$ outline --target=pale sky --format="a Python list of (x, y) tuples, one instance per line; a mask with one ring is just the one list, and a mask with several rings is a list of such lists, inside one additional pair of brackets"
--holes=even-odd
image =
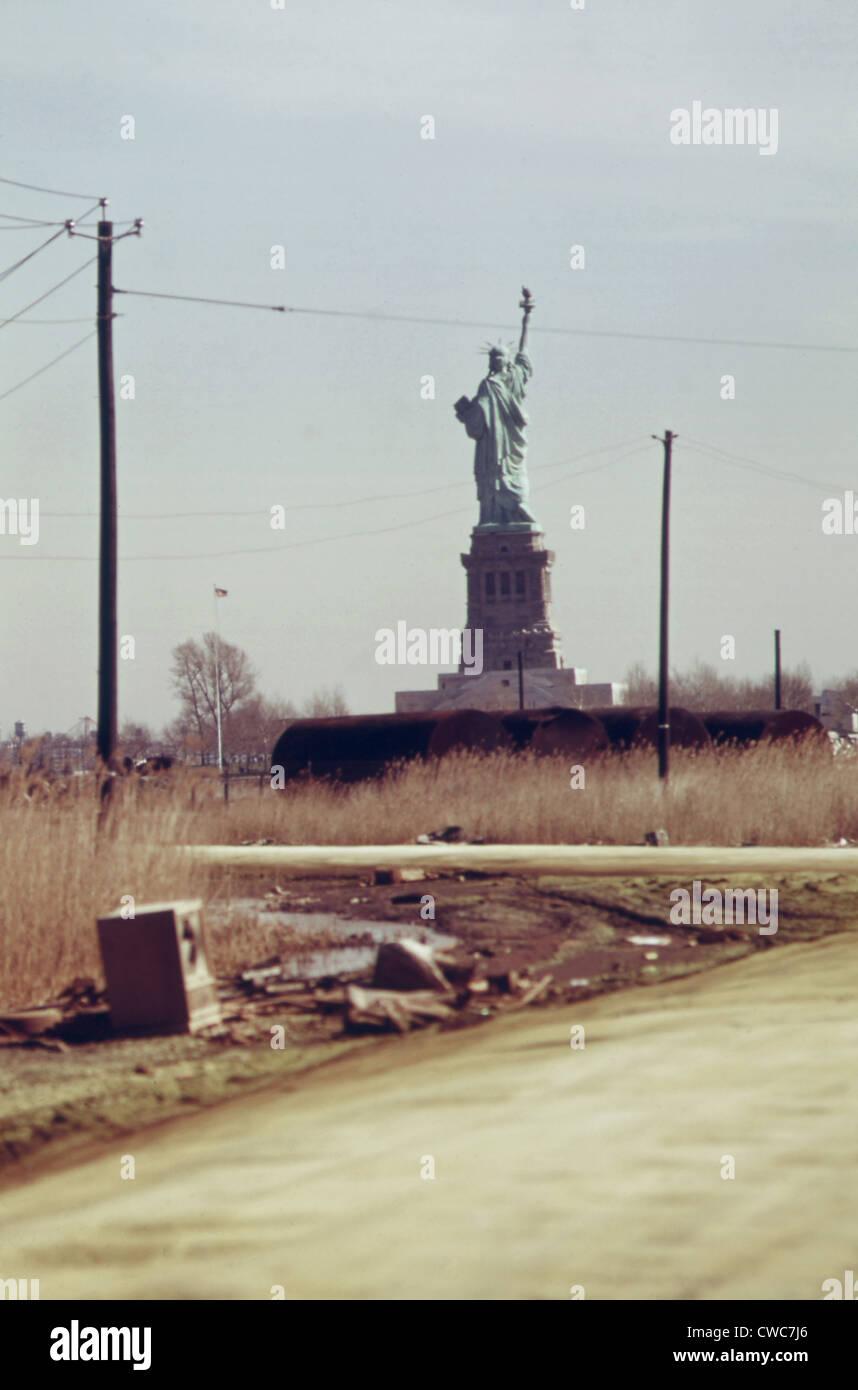
[[(177, 712), (167, 679), (173, 646), (212, 627), (212, 585), (224, 587), (221, 635), (249, 652), (264, 691), (300, 701), (318, 687), (340, 684), (354, 712), (392, 710), (395, 689), (434, 688), (439, 669), (377, 666), (375, 630), (396, 625), (454, 628), (466, 622), (461, 556), (477, 518), (471, 446), (451, 406), (478, 387), (488, 337), (514, 337), (522, 283), (532, 290), (529, 456), (533, 508), (555, 553), (554, 614), (567, 665), (587, 668), (590, 681), (619, 680), (634, 660), (656, 666), (661, 449), (649, 436), (674, 429), (672, 662), (683, 669), (700, 658), (742, 677), (769, 669), (773, 628), (782, 628), (785, 664), (807, 660), (818, 683), (858, 665), (858, 536), (823, 536), (822, 501), (858, 485), (853, 445), (856, 355), (856, 11), (852, 2), (637, 0), (519, 0), (315, 0), (176, 0), (120, 5), (103, 0), (5, 0), (0, 176), (49, 188), (108, 197), (116, 221), (143, 217), (146, 232), (115, 247), (115, 286), (309, 308), (463, 321), (472, 327), (272, 313), (117, 296), (116, 373), (134, 376), (135, 399), (117, 401), (120, 520), (120, 633), (135, 636), (136, 660), (120, 662), (120, 717), (160, 726)], [(97, 516), (99, 484), (95, 339), (0, 402), (4, 442), (0, 496), (40, 499), (39, 544), (0, 534), (1, 729), (64, 730), (96, 710)], [(95, 312), (94, 266), (0, 333), (0, 396), (88, 333)], [(693, 105), (778, 110), (778, 148), (672, 145), (670, 112)], [(0, 283), (0, 320), (15, 313), (85, 261), (95, 244), (62, 238)], [(85, 212), (89, 202), (0, 185), (1, 213), (56, 221)], [(570, 335), (550, 329), (842, 347), (840, 352)], [(50, 227), (0, 233), (0, 272), (48, 237)], [(736, 662), (720, 663), (720, 636), (736, 636)], [(586, 530), (569, 529), (571, 505), (586, 507)], [(285, 532), (269, 528), (274, 504), (288, 508)], [(570, 269), (570, 246), (584, 246), (586, 268)], [(436, 399), (420, 399), (421, 376), (435, 377)], [(723, 376), (735, 377), (735, 400), (721, 399)], [(285, 270), (269, 265), (275, 245), (285, 246)], [(435, 140), (420, 138), (424, 115), (435, 119)], [(131, 115), (135, 139), (120, 138)]]

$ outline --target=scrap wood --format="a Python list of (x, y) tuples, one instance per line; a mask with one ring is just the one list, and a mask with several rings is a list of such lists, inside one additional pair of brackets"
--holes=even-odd
[(340, 987), (328, 990), (317, 989), (314, 995), (318, 1009), (323, 1013), (337, 1011), (344, 1008), (347, 1002), (346, 987)]
[(51, 1037), (34, 1030), (31, 1026), (19, 1027), (13, 1020), (15, 1016), (0, 1017), (0, 1046), (39, 1046), (58, 1051), (69, 1051), (67, 1044), (58, 1037)]
[(87, 1041), (102, 1035), (109, 1030), (109, 1013), (104, 991), (99, 990), (92, 978), (77, 978), (55, 998), (33, 1008), (13, 1010), (0, 1015), (0, 1045), (39, 1045), (61, 1051), (66, 1049), (63, 1039)]
[[(487, 1003), (505, 1010), (524, 1007), (545, 995), (553, 976), (546, 975), (532, 984), (504, 962), (505, 969), (477, 979), (474, 957), (452, 950), (432, 951), (416, 942), (385, 943), (378, 953), (383, 959), (420, 965), (424, 980), (432, 981), (434, 988), (380, 988), (360, 983), (358, 971), (320, 977), (319, 981), (281, 977), (283, 965), (270, 960), (232, 977), (218, 980), (218, 992), (224, 1007), (224, 1024), (202, 1030), (200, 1036), (243, 1044), (255, 1039), (254, 1020), (283, 1012), (290, 1025), (318, 1023), (330, 1036), (336, 1020), (324, 1016), (342, 1015), (346, 1029), (383, 1031), (392, 1028), (402, 1033), (431, 1022), (448, 1022), (476, 1007), (485, 1016)], [(107, 995), (91, 979), (77, 978), (55, 998), (36, 1007), (0, 1014), (0, 1046), (39, 1046), (65, 1052), (68, 1042), (92, 1042), (112, 1035)]]
[(525, 1007), (544, 995), (554, 978), (550, 973), (543, 976), (537, 981), (507, 1008), (514, 1009)]
[(64, 1016), (63, 1011), (57, 1008), (38, 1008), (4, 1014), (0, 1019), (0, 1023), (8, 1026), (29, 1036), (36, 1036), (44, 1033), (62, 1022)]
[[(242, 1015), (268, 1015), (285, 1012), (292, 1016), (295, 1010), (304, 1011), (321, 1012), (315, 993), (306, 993), (299, 996), (291, 994), (284, 995), (268, 994), (260, 998), (249, 1001), (241, 1009)], [(340, 1001), (339, 1007), (343, 1007), (344, 999)]]
[(281, 974), (283, 965), (277, 964), (255, 967), (240, 974), (234, 983), (240, 988), (260, 988), (269, 980), (277, 979)]
[(388, 868), (379, 866), (372, 871), (369, 882), (376, 886), (380, 885), (420, 881), (428, 877), (422, 868)]
[(439, 996), (436, 991), (392, 991), (366, 988), (351, 984), (346, 990), (347, 1006), (346, 1022), (351, 1027), (386, 1027), (391, 1023), (399, 1032), (407, 1032), (410, 1026), (426, 1021), (444, 1020), (453, 1017), (453, 1011)]
[(54, 1005), (67, 1008), (79, 1009), (84, 1008), (88, 1009), (106, 1007), (106, 992), (98, 987), (93, 979), (89, 977), (75, 977), (70, 984), (59, 994), (55, 1000), (48, 1001), (43, 1007)]

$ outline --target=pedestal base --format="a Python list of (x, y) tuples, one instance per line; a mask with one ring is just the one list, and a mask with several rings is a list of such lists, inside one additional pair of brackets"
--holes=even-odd
[(470, 553), (460, 556), (467, 575), (467, 628), (483, 631), (483, 670), (488, 671), (516, 670), (520, 652), (525, 669), (561, 669), (563, 664), (559, 638), (550, 623), (550, 571), (555, 555), (544, 546), (544, 534), (536, 527), (523, 523), (511, 526), (480, 526), (472, 531)]

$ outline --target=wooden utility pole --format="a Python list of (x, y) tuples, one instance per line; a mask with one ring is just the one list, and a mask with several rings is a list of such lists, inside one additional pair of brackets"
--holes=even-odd
[[(117, 522), (116, 433), (113, 358), (113, 297), (112, 274), (113, 227), (112, 221), (100, 220), (98, 224), (98, 306), (97, 316), (100, 430), (100, 546), (99, 569), (99, 653), (97, 749), (105, 764), (109, 762), (116, 748), (118, 691), (117, 659), (118, 653), (117, 618)], [(106, 210), (106, 200), (102, 200), (102, 215)]]
[(776, 629), (774, 633), (775, 645), (774, 689), (774, 708), (779, 711), (782, 707), (781, 672), (781, 631)]
[[(113, 301), (112, 264), (114, 237), (112, 221), (106, 220), (107, 199), (101, 198), (101, 215), (97, 228), (98, 264), (97, 317), (100, 436), (100, 540), (99, 563), (99, 645), (97, 753), (106, 765), (116, 749), (118, 719), (117, 534), (116, 426), (113, 353)], [(142, 234), (143, 219), (135, 219), (132, 229), (115, 238)]]
[(658, 763), (659, 779), (666, 781), (669, 775), (670, 728), (669, 715), (669, 539), (672, 445), (675, 435), (668, 429), (663, 440), (664, 458), (661, 550), (660, 640), (659, 645), (659, 712), (658, 735)]

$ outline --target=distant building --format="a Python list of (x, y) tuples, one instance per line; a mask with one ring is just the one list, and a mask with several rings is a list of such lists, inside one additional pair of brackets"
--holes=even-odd
[(828, 731), (845, 735), (858, 735), (858, 712), (849, 709), (845, 703), (841, 691), (825, 689), (813, 698), (813, 713)]

